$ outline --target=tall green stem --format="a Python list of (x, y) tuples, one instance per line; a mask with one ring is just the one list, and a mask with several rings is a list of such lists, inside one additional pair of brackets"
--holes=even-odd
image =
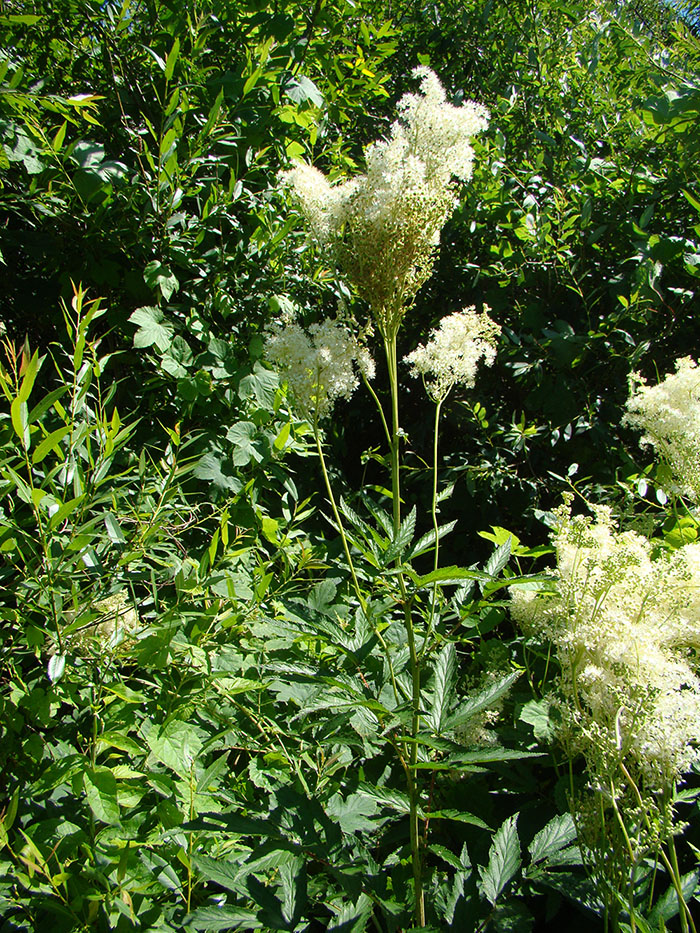
[[(435, 540), (434, 551), (433, 570), (437, 571), (439, 567), (439, 530), (437, 516), (438, 463), (439, 431), (439, 423), (441, 408), (446, 396), (437, 399), (435, 411), (433, 446), (432, 484), (431, 515)], [(434, 622), (437, 597), (437, 582), (434, 582), (432, 591), (430, 612), (427, 633), (421, 652), (421, 658), (425, 652), (432, 633)]]
[[(422, 857), (419, 824), (419, 804), (420, 790), (417, 779), (418, 737), (420, 726), (420, 709), (421, 705), (420, 670), (411, 611), (407, 596), (403, 574), (399, 573), (399, 580), (410, 661), (412, 688), (412, 713), (407, 781), (408, 785), (411, 855), (415, 902), (414, 913), (415, 926), (425, 927), (425, 901), (422, 874)], [(384, 337), (384, 344), (390, 383), (391, 401), (391, 437), (390, 441), (392, 492), (392, 510), (394, 539), (398, 536), (401, 524), (400, 461), (400, 447), (401, 435), (398, 399), (398, 372), (396, 330)]]
[(314, 431), (316, 446), (325, 486), (333, 514), (341, 539), (345, 556), (351, 575), (354, 590), (363, 613), (380, 643), (386, 658), (394, 695), (397, 705), (400, 703), (400, 693), (389, 649), (381, 632), (373, 623), (368, 611), (366, 602), (360, 587), (344, 527), (332, 488), (323, 452), (318, 421), (316, 417), (314, 425)]
[(317, 422), (314, 427), (316, 446), (326, 490), (333, 514), (341, 539), (346, 559), (351, 575), (354, 589), (364, 615), (367, 616), (366, 602), (361, 591), (354, 564), (351, 555), (347, 538), (332, 489), (323, 452), (318, 424)]
[(391, 462), (392, 496), (393, 528), (395, 538), (398, 534), (401, 522), (400, 473), (400, 443), (401, 433), (399, 417), (398, 394), (398, 374), (396, 333), (391, 336), (385, 338), (384, 343), (390, 384), (391, 400), (391, 439), (390, 446)]

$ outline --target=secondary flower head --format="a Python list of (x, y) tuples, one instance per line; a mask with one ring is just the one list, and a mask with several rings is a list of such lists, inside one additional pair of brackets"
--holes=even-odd
[(489, 367), (495, 359), (497, 340), (501, 329), (485, 312), (478, 314), (472, 306), (442, 319), (438, 327), (431, 332), (428, 342), (420, 346), (405, 358), (414, 376), (421, 375), (431, 398), (436, 402), (445, 398), (454, 385), (460, 384), (470, 388), (474, 385), (477, 365), (481, 360)]
[(650, 789), (669, 788), (697, 760), (700, 741), (700, 682), (693, 657), (700, 644), (700, 545), (689, 544), (673, 552), (656, 554), (649, 540), (632, 531), (618, 531), (608, 510), (597, 508), (595, 520), (582, 516), (571, 517), (568, 507), (559, 510), (560, 527), (553, 537), (558, 562), (554, 590), (539, 593), (513, 587), (511, 613), (527, 634), (546, 637), (553, 643), (561, 669), (559, 688), (566, 714), (563, 719), (569, 743), (586, 757), (590, 775), (605, 785), (605, 775), (617, 774), (620, 761)]
[(643, 431), (641, 443), (652, 446), (667, 463), (682, 494), (696, 502), (700, 502), (700, 373), (694, 360), (688, 356), (676, 361), (676, 372), (669, 375), (656, 386), (647, 386), (644, 380), (634, 372), (630, 378), (630, 396), (627, 403), (625, 422)]
[(447, 102), (445, 92), (435, 74), (427, 68), (417, 68), (413, 74), (420, 79), (420, 93), (404, 95), (398, 103), (399, 119), (393, 123), (388, 137), (366, 147), (366, 173), (332, 186), (322, 173), (302, 162), (282, 176), (285, 183), (291, 186), (312, 233), (319, 243), (330, 249), (370, 307), (380, 333), (386, 338), (395, 335), (407, 307), (429, 275), (442, 228), (455, 206), (456, 179), (465, 183), (471, 176), (473, 160), (472, 138), (488, 126), (488, 112), (480, 105), (468, 101), (458, 108)]
[(329, 416), (338, 397), (350, 398), (358, 384), (357, 370), (370, 380), (374, 374), (374, 363), (367, 349), (361, 346), (345, 325), (338, 321), (327, 319), (319, 324), (312, 324), (307, 331), (297, 322), (291, 321), (284, 323), (268, 334), (265, 345), (265, 354), (268, 360), (279, 368), (287, 382), (295, 406), (302, 415), (312, 421)]

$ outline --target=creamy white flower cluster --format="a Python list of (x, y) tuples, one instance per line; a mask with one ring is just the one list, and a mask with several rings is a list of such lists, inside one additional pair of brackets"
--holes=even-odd
[(287, 382), (294, 403), (300, 414), (312, 421), (330, 416), (336, 400), (342, 397), (349, 399), (358, 385), (356, 367), (368, 380), (374, 377), (374, 363), (367, 349), (359, 344), (347, 327), (338, 321), (327, 319), (320, 323), (311, 325), (306, 332), (299, 323), (290, 320), (268, 334), (265, 345), (265, 354), (268, 360), (279, 368)]
[(496, 355), (496, 345), (501, 329), (488, 315), (488, 305), (483, 313), (477, 313), (473, 305), (443, 318), (438, 327), (431, 332), (428, 342), (418, 347), (403, 359), (410, 365), (412, 376), (422, 375), (428, 393), (435, 402), (443, 400), (455, 385), (460, 384), (470, 388), (474, 385), (477, 365), (481, 359), (487, 367), (492, 365)]
[[(126, 591), (122, 591), (95, 603), (93, 607), (100, 614), (96, 619), (72, 632), (65, 640), (71, 651), (83, 656), (105, 655), (132, 644), (140, 628), (140, 621)], [(65, 621), (70, 622), (74, 621), (76, 613), (71, 610), (64, 613)], [(55, 644), (52, 653), (58, 652), (58, 644)]]
[(666, 461), (678, 486), (678, 491), (696, 502), (700, 502), (700, 372), (695, 361), (688, 356), (676, 361), (676, 372), (668, 376), (655, 386), (650, 386), (635, 372), (630, 378), (630, 396), (624, 421), (644, 432), (640, 443), (653, 446), (661, 458)]
[(471, 139), (488, 125), (488, 113), (482, 106), (468, 101), (458, 108), (447, 102), (445, 92), (435, 74), (427, 68), (417, 68), (413, 74), (421, 80), (420, 94), (406, 94), (399, 102), (400, 119), (393, 124), (388, 138), (371, 144), (365, 151), (367, 173), (333, 186), (320, 171), (302, 162), (281, 177), (291, 186), (314, 237), (334, 252), (335, 257), (369, 304), (382, 336), (394, 334), (408, 305), (429, 275), (441, 229), (455, 205), (454, 177), (465, 182), (471, 177), (473, 158)]
[(616, 530), (608, 509), (597, 507), (595, 521), (582, 516), (571, 517), (568, 506), (559, 511), (560, 526), (553, 538), (557, 558), (556, 593), (535, 592), (513, 587), (511, 608), (514, 618), (528, 634), (547, 637), (554, 645), (562, 669), (560, 687), (565, 709), (563, 730), (574, 749), (585, 754), (592, 775), (618, 772), (620, 761), (650, 789), (669, 788), (698, 759), (700, 739), (700, 690), (695, 653), (700, 644), (700, 544), (689, 544), (675, 551), (654, 554), (651, 541), (634, 532)]

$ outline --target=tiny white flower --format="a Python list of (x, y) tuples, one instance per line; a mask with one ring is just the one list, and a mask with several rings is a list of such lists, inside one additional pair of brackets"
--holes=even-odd
[(596, 519), (571, 516), (568, 507), (557, 510), (560, 527), (553, 537), (557, 557), (556, 592), (539, 594), (513, 587), (511, 609), (514, 618), (528, 634), (543, 636), (553, 643), (561, 668), (559, 687), (566, 707), (568, 738), (585, 755), (591, 772), (607, 767), (616, 769), (619, 752), (650, 789), (668, 788), (697, 760), (700, 743), (700, 684), (694, 652), (688, 650), (700, 645), (700, 544), (689, 544), (673, 552), (656, 554), (650, 541), (635, 532), (617, 530), (608, 509), (595, 508)]

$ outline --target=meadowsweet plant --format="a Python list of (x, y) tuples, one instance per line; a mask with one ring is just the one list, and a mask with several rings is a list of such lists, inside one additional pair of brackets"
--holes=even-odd
[(400, 525), (400, 492), (398, 382), (396, 339), (403, 317), (421, 287), (430, 275), (442, 228), (455, 207), (458, 185), (471, 179), (473, 160), (472, 139), (488, 126), (488, 113), (482, 105), (467, 101), (460, 108), (449, 103), (438, 77), (429, 69), (420, 66), (413, 73), (420, 81), (420, 93), (404, 95), (398, 103), (399, 117), (392, 126), (389, 138), (376, 141), (365, 150), (366, 173), (333, 185), (316, 169), (301, 163), (283, 175), (283, 181), (291, 188), (314, 237), (325, 247), (353, 283), (359, 296), (366, 302), (384, 343), (392, 397), (390, 440), (395, 533)]
[[(553, 589), (544, 592), (513, 588), (511, 613), (527, 635), (548, 640), (556, 652), (561, 672), (557, 686), (561, 715), (560, 737), (571, 756), (584, 756), (595, 806), (579, 803), (580, 839), (591, 855), (600, 881), (608, 884), (608, 906), (613, 914), (616, 889), (629, 885), (628, 909), (634, 916), (634, 871), (644, 856), (666, 843), (670, 854), (664, 854), (671, 876), (679, 883), (673, 843), (673, 799), (676, 786), (698, 759), (700, 739), (700, 683), (695, 648), (700, 642), (700, 546), (692, 543), (671, 552), (656, 549), (651, 541), (633, 531), (620, 531), (607, 507), (594, 507), (594, 518), (571, 514), (570, 500), (557, 511), (558, 527), (553, 537), (557, 561)], [(684, 929), (688, 929), (685, 903), (680, 900)], [(614, 859), (615, 839), (623, 848)]]
[[(313, 423), (324, 481), (342, 543), (361, 616), (359, 623), (380, 645), (389, 684), (377, 684), (371, 713), (379, 725), (385, 716), (384, 734), (405, 775), (416, 926), (426, 925), (423, 860), (429, 821), (421, 776), (435, 750), (436, 736), (448, 736), (453, 743), (470, 735), (484, 736), (484, 726), (495, 717), (486, 715), (513, 682), (513, 672), (489, 679), (476, 690), (479, 697), (462, 716), (450, 714), (457, 677), (455, 649), (439, 626), (438, 582), (474, 579), (474, 572), (458, 568), (444, 576), (438, 568), (438, 541), (445, 530), (437, 526), (437, 438), (440, 409), (453, 386), (473, 387), (478, 363), (494, 361), (499, 328), (485, 313), (477, 314), (473, 306), (444, 318), (427, 343), (405, 358), (415, 376), (420, 374), (436, 409), (433, 481), (433, 529), (418, 552), (434, 549), (433, 573), (421, 579), (410, 567), (410, 546), (416, 522), (415, 508), (403, 519), (401, 506), (399, 388), (397, 337), (401, 323), (417, 292), (430, 275), (442, 228), (455, 207), (459, 185), (471, 179), (473, 158), (472, 138), (487, 127), (488, 114), (482, 106), (469, 102), (453, 107), (434, 72), (418, 67), (419, 91), (398, 101), (399, 115), (387, 138), (371, 144), (365, 151), (366, 173), (333, 183), (314, 167), (300, 162), (283, 175), (317, 243), (330, 255), (355, 288), (383, 342), (390, 385), (390, 412), (386, 412), (370, 381), (374, 365), (345, 325), (327, 321), (305, 331), (294, 322), (272, 332), (267, 341), (266, 357), (285, 375), (293, 404)], [(319, 420), (330, 416), (335, 398), (350, 396), (357, 383), (356, 368), (377, 406), (391, 455), (391, 516), (379, 516), (376, 532), (344, 502), (336, 503), (325, 463)], [(424, 602), (420, 592), (431, 588), (433, 598)], [(362, 674), (364, 687), (372, 692), (368, 672)], [(399, 639), (394, 633), (396, 623), (404, 630)], [(355, 566), (361, 558), (365, 566), (361, 574)], [(377, 584), (364, 589), (361, 580)]]
[(627, 404), (625, 422), (642, 431), (641, 444), (653, 447), (658, 455), (668, 464), (679, 492), (696, 503), (700, 500), (700, 372), (695, 361), (689, 357), (684, 357), (676, 361), (676, 372), (668, 375), (655, 386), (649, 386), (639, 374), (633, 373), (630, 377), (630, 394)]

